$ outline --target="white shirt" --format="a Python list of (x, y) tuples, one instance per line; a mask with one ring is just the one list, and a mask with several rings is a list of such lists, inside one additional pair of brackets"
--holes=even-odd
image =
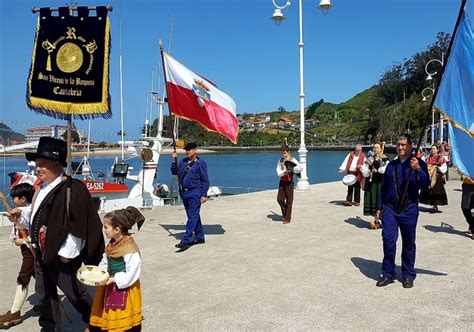
[[(349, 168), (349, 171), (356, 171), (357, 167), (357, 163), (360, 156), (359, 154), (358, 156), (354, 154), (354, 156), (351, 164)], [(346, 170), (346, 166), (349, 159), (351, 153), (349, 153), (346, 157), (342, 163), (339, 168), (341, 170)], [(364, 156), (364, 161), (365, 163), (366, 159)]]
[[(123, 256), (126, 267), (126, 272), (119, 272), (114, 275), (115, 282), (118, 288), (122, 289), (130, 286), (137, 281), (141, 273), (141, 258), (139, 252), (130, 253)], [(105, 270), (109, 269), (108, 268), (108, 260), (106, 255), (105, 252), (101, 261), (98, 266)]]
[[(27, 230), (29, 230), (30, 222), (31, 209), (31, 205), (23, 207), (18, 207), (14, 208), (17, 209), (21, 211), (20, 220), (20, 225)], [(18, 237), (18, 229), (13, 224), (12, 229), (9, 238), (12, 243), (15, 243), (15, 239), (19, 238)]]
[[(71, 259), (77, 257), (80, 253), (84, 246), (85, 242), (79, 238), (69, 233), (66, 239), (58, 252), (58, 255), (67, 258)], [(34, 203), (33, 210), (31, 214), (31, 220), (33, 220), (36, 213), (39, 207), (46, 196), (58, 185), (59, 185), (62, 179), (62, 175), (53, 180), (50, 184), (43, 183)]]

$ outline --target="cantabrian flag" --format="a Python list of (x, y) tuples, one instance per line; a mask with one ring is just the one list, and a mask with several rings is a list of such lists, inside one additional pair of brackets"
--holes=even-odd
[(163, 58), (165, 71), (167, 91), (167, 97), (170, 111), (177, 116), (191, 120), (199, 123), (208, 130), (219, 133), (228, 138), (235, 144), (236, 143), (239, 129), (236, 114), (236, 105), (233, 99), (208, 80), (190, 70), (165, 52), (163, 52)]
[(445, 115), (449, 120), (449, 136), (452, 148), (452, 161), (459, 171), (470, 178), (474, 178), (474, 62), (474, 7), (472, 1), (467, 1), (461, 11), (459, 24), (455, 30), (452, 45), (444, 72), (439, 86), (434, 104), (435, 109)]

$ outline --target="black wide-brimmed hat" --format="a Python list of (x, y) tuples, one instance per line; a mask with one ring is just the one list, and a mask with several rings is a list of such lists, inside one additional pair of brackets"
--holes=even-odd
[(196, 143), (192, 142), (193, 143), (187, 143), (184, 147), (183, 149), (186, 151), (190, 150), (195, 149), (198, 147)]
[(65, 141), (57, 139), (50, 137), (41, 137), (39, 141), (36, 153), (25, 153), (25, 156), (28, 161), (36, 161), (37, 158), (43, 158), (51, 160), (60, 162), (64, 166), (66, 166), (67, 150), (67, 144)]

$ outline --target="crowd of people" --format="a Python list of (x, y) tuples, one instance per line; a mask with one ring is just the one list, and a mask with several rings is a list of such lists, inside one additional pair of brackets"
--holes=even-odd
[[(39, 304), (35, 306), (41, 331), (61, 331), (61, 317), (66, 312), (58, 295), (58, 287), (81, 316), (87, 331), (140, 331), (142, 327), (142, 306), (140, 281), (141, 267), (140, 251), (129, 231), (135, 225), (140, 229), (146, 218), (134, 207), (112, 211), (106, 214), (101, 221), (90, 193), (82, 182), (64, 175), (67, 153), (67, 142), (49, 137), (41, 137), (36, 153), (26, 153), (26, 159), (35, 162), (37, 176), (41, 181), (41, 185), (37, 190), (30, 184), (20, 184), (12, 188), (10, 193), (16, 208), (8, 210), (7, 215), (13, 224), (10, 240), (20, 248), (23, 257), (12, 307), (8, 312), (0, 316), (0, 327), (8, 328), (22, 322), (21, 309), (27, 297), (29, 280), (34, 276), (36, 298)], [(209, 185), (206, 162), (197, 157), (197, 143), (188, 143), (184, 148), (186, 157), (178, 163), (175, 150), (171, 167), (171, 173), (178, 176), (180, 188), (179, 193), (183, 201), (187, 214), (186, 232), (176, 247), (181, 253), (193, 245), (205, 243), (204, 230), (200, 216), (200, 205), (206, 202)], [(93, 300), (88, 291), (86, 281), (75, 276), (84, 265), (104, 273), (106, 279), (99, 283)], [(105, 247), (104, 235), (109, 241)], [(291, 205), (288, 211), (291, 215)]]
[[(11, 310), (0, 316), (0, 326), (8, 327), (21, 323), (21, 310), (26, 299), (31, 276), (35, 278), (35, 292), (38, 303), (34, 309), (39, 316), (38, 321), (42, 331), (59, 331), (64, 308), (58, 295), (58, 287), (81, 316), (87, 331), (139, 331), (142, 327), (142, 306), (140, 281), (141, 267), (141, 253), (129, 231), (135, 226), (140, 230), (146, 218), (134, 207), (108, 212), (101, 221), (89, 192), (82, 182), (63, 175), (67, 152), (65, 141), (44, 137), (39, 142), (36, 153), (26, 153), (26, 159), (36, 162), (36, 173), (42, 184), (37, 190), (31, 185), (21, 184), (11, 188), (11, 196), (16, 207), (6, 214), (13, 223), (10, 240), (21, 249), (22, 260)], [(439, 211), (438, 206), (448, 204), (444, 185), (447, 179), (447, 164), (449, 160), (446, 147), (431, 146), (430, 156), (412, 155), (413, 145), (410, 135), (402, 134), (397, 138), (396, 155), (391, 162), (384, 152), (384, 142), (376, 142), (366, 157), (360, 144), (346, 156), (338, 172), (346, 177), (347, 193), (343, 206), (360, 206), (363, 189), (363, 214), (371, 217), (369, 224), (372, 229), (382, 228), (383, 251), (382, 272), (376, 286), (383, 287), (393, 283), (396, 277), (395, 265), (396, 245), (399, 231), (402, 239), (402, 284), (405, 289), (413, 287), (415, 278), (416, 232), (420, 202), (433, 206), (433, 212)], [(178, 176), (180, 193), (187, 214), (186, 233), (175, 247), (181, 252), (197, 244), (205, 243), (205, 236), (200, 214), (201, 204), (206, 203), (209, 184), (206, 162), (197, 156), (197, 143), (188, 143), (184, 148), (187, 156), (179, 162), (175, 150), (170, 168), (171, 173)], [(277, 200), (281, 209), (283, 224), (291, 223), (294, 186), (294, 180), (304, 169), (291, 154), (287, 142), (281, 147), (281, 156), (276, 166), (276, 174), (279, 178)], [(107, 277), (97, 289), (93, 300), (85, 285), (76, 278), (76, 272), (85, 264), (107, 271)], [(462, 187), (462, 209), (474, 241), (474, 222), (471, 210), (474, 206), (474, 181), (464, 177)], [(106, 246), (103, 234), (108, 241)]]
[[(136, 208), (132, 207), (107, 213), (102, 223), (92, 198), (85, 185), (80, 181), (64, 175), (67, 153), (66, 142), (48, 137), (41, 137), (36, 153), (26, 153), (26, 159), (35, 162), (37, 176), (43, 182), (36, 192), (31, 185), (20, 184), (10, 189), (14, 204), (18, 207), (8, 210), (7, 216), (14, 224), (11, 239), (21, 250), (23, 259), (17, 281), (17, 286), (12, 307), (6, 314), (0, 315), (0, 326), (7, 328), (22, 322), (21, 310), (27, 295), (27, 287), (31, 277), (35, 276), (35, 294), (37, 302), (36, 308), (41, 331), (61, 331), (61, 318), (66, 312), (58, 293), (58, 288), (63, 292), (71, 304), (80, 315), (87, 331), (141, 331), (141, 293), (139, 280), (141, 261), (139, 249), (128, 232), (135, 223), (140, 228), (145, 219)], [(100, 267), (108, 273), (104, 285), (98, 289), (93, 300), (85, 284), (76, 279), (76, 274), (83, 264)], [(105, 246), (103, 231), (109, 243)]]

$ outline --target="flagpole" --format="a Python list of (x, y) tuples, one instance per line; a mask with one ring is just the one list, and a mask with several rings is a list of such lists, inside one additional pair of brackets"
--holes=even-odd
[[(171, 127), (172, 137), (173, 151), (175, 155), (175, 157), (173, 157), (173, 162), (175, 163), (177, 172), (176, 173), (177, 175), (179, 191), (181, 192), (182, 191), (181, 184), (181, 179), (179, 173), (177, 153), (176, 148), (175, 129), (171, 107), (169, 100), (168, 100), (168, 104), (170, 127)], [(166, 93), (167, 97), (166, 98), (168, 99), (169, 93), (168, 89), (166, 72), (165, 65), (164, 56), (163, 43), (161, 39), (160, 39), (159, 43), (162, 62), (163, 74)]]

